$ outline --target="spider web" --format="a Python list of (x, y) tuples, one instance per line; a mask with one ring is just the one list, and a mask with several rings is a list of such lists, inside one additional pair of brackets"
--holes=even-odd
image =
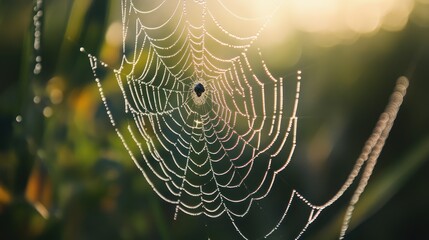
[[(297, 112), (300, 90), (301, 71), (297, 71), (296, 77), (289, 79), (274, 76), (264, 61), (263, 55), (255, 43), (277, 9), (271, 9), (266, 15), (249, 17), (240, 15), (232, 10), (222, 0), (206, 1), (160, 1), (149, 4), (142, 1), (121, 0), (122, 31), (122, 59), (120, 67), (114, 71), (118, 86), (122, 92), (125, 117), (130, 120), (124, 130), (117, 123), (104, 92), (99, 76), (100, 67), (108, 66), (89, 53), (88, 56), (100, 94), (110, 120), (123, 144), (149, 184), (159, 197), (175, 206), (174, 220), (181, 212), (192, 216), (203, 215), (213, 219), (225, 214), (242, 238), (249, 238), (238, 223), (240, 219), (244, 219), (254, 210), (260, 208), (259, 203), (270, 194), (278, 174), (286, 169), (291, 161), (296, 144), (297, 122)], [(263, 236), (268, 237), (278, 228), (288, 214), (293, 202), (300, 201), (309, 209), (307, 220), (295, 237), (299, 238), (318, 216), (322, 210), (336, 201), (350, 186), (359, 173), (364, 163), (368, 161), (364, 176), (358, 186), (345, 218), (341, 235), (345, 234), (354, 206), (365, 187), (395, 117), (406, 88), (407, 82), (405, 78), (401, 78), (391, 102), (373, 132), (347, 181), (334, 197), (322, 205), (315, 206), (294, 189), (284, 198), (286, 209)], [(199, 97), (195, 88), (198, 83), (205, 87)]]

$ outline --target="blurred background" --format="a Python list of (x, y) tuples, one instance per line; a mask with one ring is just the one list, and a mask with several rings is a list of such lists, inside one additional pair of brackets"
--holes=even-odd
[[(177, 221), (173, 220), (174, 208), (158, 198), (134, 165), (110, 124), (92, 75), (87, 56), (78, 50), (82, 47), (114, 68), (119, 66), (121, 57), (121, 9), (119, 0), (78, 0), (12, 1), (0, 0), (0, 59), (1, 63), (0, 100), (0, 239), (204, 239), (211, 238), (238, 239), (228, 219), (212, 220), (184, 216)], [(294, 159), (297, 171), (293, 174), (300, 191), (314, 203), (322, 203), (336, 192), (348, 174), (385, 105), (398, 77), (405, 75), (410, 78), (410, 86), (403, 105), (367, 188), (356, 208), (347, 239), (428, 239), (429, 192), (427, 188), (429, 167), (429, 0), (376, 0), (372, 1), (352, 0), (284, 0), (261, 36), (265, 61), (277, 75), (286, 75), (303, 69), (299, 118), (298, 147)], [(325, 212), (308, 230), (302, 239), (337, 239), (345, 206), (351, 197), (349, 193)], [(273, 9), (267, 1), (244, 1), (256, 10)], [(109, 83), (105, 90), (107, 96), (120, 94), (119, 87)], [(201, 222), (208, 224), (201, 229)]]

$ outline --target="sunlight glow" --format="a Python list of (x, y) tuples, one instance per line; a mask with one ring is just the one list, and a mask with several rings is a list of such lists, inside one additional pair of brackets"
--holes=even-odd
[(295, 27), (300, 30), (311, 32), (331, 31), (330, 32), (348, 29), (358, 33), (370, 33), (376, 31), (382, 26), (386, 24), (388, 29), (395, 30), (400, 30), (404, 25), (412, 9), (414, 2), (411, 0), (326, 0), (290, 0), (288, 4), (289, 5), (290, 13), (293, 17)]
[[(281, 23), (284, 29), (299, 31), (315, 34), (321, 45), (326, 46), (331, 46), (343, 42), (347, 43), (351, 40), (356, 40), (359, 36), (369, 34), (375, 34), (381, 29), (392, 31), (399, 31), (403, 29), (408, 21), (409, 17), (414, 6), (414, 0), (287, 0), (282, 3), (280, 10), (281, 19), (276, 19), (276, 23)], [(292, 37), (294, 34), (285, 34), (284, 38)], [(279, 35), (277, 32), (272, 34)]]

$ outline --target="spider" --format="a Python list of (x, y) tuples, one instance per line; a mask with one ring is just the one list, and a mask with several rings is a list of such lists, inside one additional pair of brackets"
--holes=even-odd
[(206, 90), (205, 89), (202, 83), (197, 83), (194, 88), (194, 90), (197, 96), (200, 97), (201, 97), (202, 93)]

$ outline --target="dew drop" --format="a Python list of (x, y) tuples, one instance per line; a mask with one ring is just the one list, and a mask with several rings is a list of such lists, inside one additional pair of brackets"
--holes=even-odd
[(38, 74), (41, 72), (42, 66), (40, 63), (36, 63), (34, 68), (33, 73), (37, 75)]
[(47, 118), (51, 117), (53, 114), (53, 109), (50, 107), (48, 106), (44, 108), (43, 111), (43, 115)]
[(41, 100), (42, 99), (38, 96), (34, 96), (33, 101), (35, 104), (39, 104)]

